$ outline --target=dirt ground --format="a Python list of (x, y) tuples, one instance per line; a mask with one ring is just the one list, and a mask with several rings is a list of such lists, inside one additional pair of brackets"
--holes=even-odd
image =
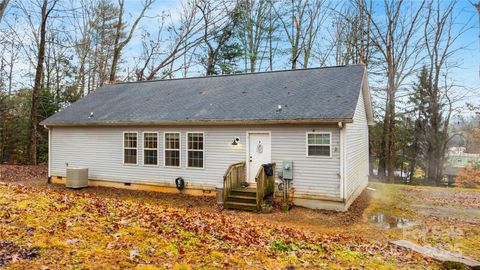
[(225, 210), (217, 206), (213, 197), (195, 197), (179, 194), (169, 194), (153, 192), (135, 191), (101, 187), (91, 187), (80, 190), (70, 190), (61, 185), (47, 184), (47, 169), (43, 166), (14, 166), (0, 165), (0, 182), (15, 183), (44, 188), (70, 194), (93, 194), (100, 197), (118, 199), (137, 203), (141, 202), (156, 203), (163, 206), (181, 209), (193, 209), (209, 213), (216, 214), (292, 229), (319, 234), (338, 235), (349, 237), (361, 237), (382, 245), (387, 245), (389, 241), (402, 239), (406, 239), (419, 244), (440, 248), (469, 256), (480, 261), (480, 191), (467, 189), (426, 187), (370, 183), (370, 189), (365, 190), (346, 212), (315, 210), (299, 207), (293, 207), (288, 213), (276, 208), (270, 214), (261, 214), (241, 211)]

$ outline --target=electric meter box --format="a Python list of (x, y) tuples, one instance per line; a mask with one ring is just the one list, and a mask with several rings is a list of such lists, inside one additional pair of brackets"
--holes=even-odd
[(282, 171), (283, 175), (283, 179), (290, 180), (294, 179), (293, 178), (293, 161), (284, 161), (282, 162), (282, 166), (283, 170)]

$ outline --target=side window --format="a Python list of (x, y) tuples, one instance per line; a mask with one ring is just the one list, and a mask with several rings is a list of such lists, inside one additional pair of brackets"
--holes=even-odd
[(123, 161), (124, 159), (124, 164), (137, 164), (137, 135), (139, 135), (135, 132), (124, 132), (123, 142), (124, 154)]
[(307, 133), (307, 156), (323, 156), (330, 157), (331, 155), (331, 133), (313, 132), (309, 133)]
[(144, 133), (143, 142), (143, 150), (144, 152), (143, 157), (144, 161), (144, 165), (158, 165), (158, 133), (154, 132), (146, 132)]
[(164, 166), (171, 167), (180, 167), (180, 133), (170, 133), (166, 132), (168, 133), (164, 133)]
[(204, 133), (198, 132), (196, 133), (187, 133), (187, 167), (196, 168), (203, 168), (204, 166)]

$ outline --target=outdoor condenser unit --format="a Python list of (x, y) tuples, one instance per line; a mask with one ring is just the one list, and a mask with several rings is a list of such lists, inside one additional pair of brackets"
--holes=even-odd
[(67, 168), (67, 178), (65, 183), (67, 188), (79, 188), (88, 187), (88, 168)]

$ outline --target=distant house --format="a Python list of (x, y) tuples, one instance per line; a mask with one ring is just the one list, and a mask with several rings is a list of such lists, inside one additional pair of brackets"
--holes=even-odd
[(462, 169), (466, 167), (471, 167), (475, 163), (480, 163), (480, 154), (470, 153), (466, 153), (466, 147), (451, 147), (448, 152), (447, 161), (445, 166), (444, 173), (447, 177), (448, 183), (452, 183), (455, 182), (455, 178)]
[[(82, 167), (89, 168), (89, 184), (163, 191), (176, 191), (175, 180), (180, 177), (185, 181), (185, 194), (214, 194), (215, 187), (224, 185), (226, 205), (232, 208), (247, 208), (271, 191), (266, 171), (261, 164), (275, 163), (274, 179), (279, 182), (281, 176), (290, 178), (294, 204), (314, 208), (346, 210), (367, 185), (369, 169), (368, 138), (368, 125), (373, 123), (372, 111), (366, 70), (363, 65), (344, 66), (221, 76), (123, 83), (104, 86), (42, 122), (49, 131), (49, 175), (52, 181), (60, 183), (65, 181), (67, 167)], [(249, 182), (249, 194), (241, 194), (239, 182)]]

